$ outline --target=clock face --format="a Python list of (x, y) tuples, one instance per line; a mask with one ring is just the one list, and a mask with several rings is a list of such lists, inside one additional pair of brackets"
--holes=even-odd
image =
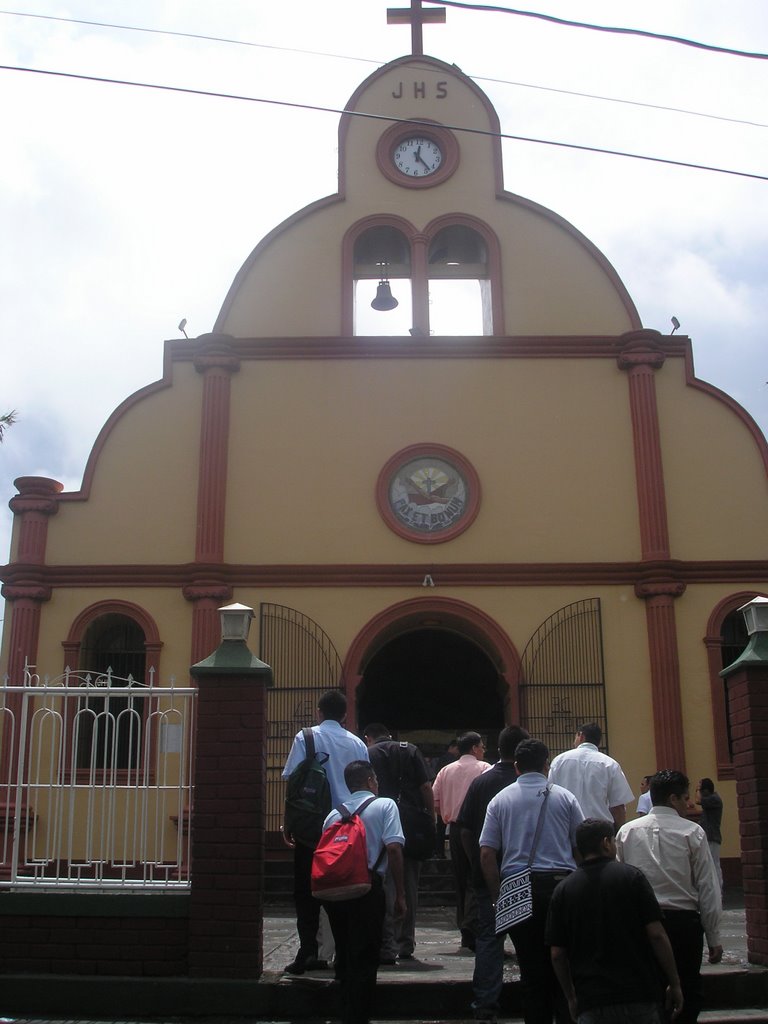
[(431, 139), (424, 136), (413, 136), (402, 140), (395, 148), (392, 155), (394, 166), (403, 174), (412, 178), (426, 177), (435, 173), (441, 166), (443, 159), (442, 151), (439, 145)]
[(454, 528), (467, 513), (469, 496), (467, 482), (461, 472), (450, 462), (444, 459), (426, 455), (411, 460), (401, 465), (391, 477), (388, 490), (389, 506), (396, 520), (410, 531), (425, 534), (435, 534)]

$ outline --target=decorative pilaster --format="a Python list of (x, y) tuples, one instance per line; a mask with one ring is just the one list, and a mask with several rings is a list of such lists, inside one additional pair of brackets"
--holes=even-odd
[(220, 634), (220, 618), (218, 609), (223, 604), (232, 600), (232, 587), (216, 581), (198, 581), (183, 588), (183, 596), (193, 603), (193, 613), (191, 647), (191, 661), (193, 665), (202, 659), (206, 653), (212, 650), (218, 642)]
[(412, 305), (412, 325), (414, 330), (423, 336), (429, 335), (429, 291), (428, 266), (428, 237), (423, 234), (415, 234), (411, 239), (412, 262), (411, 271)]
[(196, 550), (194, 560), (205, 563), (215, 563), (223, 561), (230, 407), (231, 375), (239, 370), (240, 362), (229, 344), (233, 339), (227, 335), (208, 334), (200, 337), (197, 342), (199, 348), (194, 360), (195, 369), (204, 376), (202, 404), (198, 487)]
[(636, 596), (645, 600), (651, 679), (651, 694), (655, 737), (656, 767), (685, 771), (685, 752), (679, 664), (674, 599), (682, 595), (686, 585), (680, 582), (655, 580), (638, 583), (635, 588)]
[(655, 388), (655, 372), (662, 367), (666, 357), (655, 341), (662, 336), (652, 329), (625, 333), (621, 339), (622, 345), (618, 358), (618, 367), (628, 372), (630, 407), (632, 420), (637, 496), (642, 558), (649, 561), (669, 559), (670, 555), (660, 435)]
[[(36, 664), (42, 604), (51, 598), (51, 589), (40, 582), (36, 567), (44, 565), (49, 517), (58, 512), (58, 496), (64, 486), (57, 481), (41, 477), (21, 477), (13, 481), (19, 493), (10, 500), (9, 505), (17, 519), (17, 539), (12, 564), (30, 566), (29, 574), (2, 588), (2, 595), (8, 603), (6, 614), (10, 616), (7, 671), (11, 684), (19, 686), (23, 683), (25, 663)], [(11, 781), (10, 743), (3, 741), (0, 753), (0, 783)], [(21, 703), (19, 695), (9, 695), (6, 707), (8, 712), (4, 717), (5, 729), (13, 718), (19, 720)]]

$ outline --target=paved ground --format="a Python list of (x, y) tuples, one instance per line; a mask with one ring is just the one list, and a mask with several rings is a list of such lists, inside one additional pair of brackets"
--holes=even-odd
[[(453, 913), (451, 908), (422, 908), (418, 914), (416, 960), (380, 969), (379, 984), (388, 988), (398, 1008), (402, 1006), (405, 1010), (396, 1014), (398, 1020), (436, 1023), (446, 1018), (421, 1014), (417, 1017), (408, 1013), (409, 994), (435, 984), (435, 997), (447, 987), (457, 992), (455, 997), (468, 1004), (469, 998), (464, 987), (471, 982), (474, 959), (471, 954), (460, 951)], [(326, 1021), (330, 1016), (327, 1007), (331, 997), (332, 971), (315, 971), (296, 978), (286, 975), (282, 968), (294, 958), (298, 944), (293, 913), (289, 908), (270, 909), (264, 924), (264, 974), (261, 983), (278, 987), (289, 997), (285, 988), (309, 998), (312, 1014), (300, 1013), (304, 1024)], [(758, 969), (749, 967), (747, 958), (744, 911), (740, 891), (726, 896), (723, 932), (724, 958), (720, 965), (704, 964), (703, 973), (724, 979)], [(768, 1010), (757, 1007), (752, 1009), (705, 1011), (700, 1018), (701, 1024), (768, 1024)], [(505, 969), (505, 980), (514, 981), (520, 977), (510, 944)], [(0, 996), (0, 1024), (46, 1024), (39, 1019), (2, 1017), (2, 1002)], [(113, 1021), (92, 1021), (87, 1024), (138, 1024), (121, 1018), (116, 1006)], [(463, 1024), (462, 1009), (458, 1006), (456, 1015), (451, 1014), (451, 1024)], [(226, 1024), (227, 1018), (206, 1019), (202, 1024)], [(164, 1017), (165, 1024), (181, 1024), (182, 1018)], [(52, 1018), (58, 1024), (76, 1024), (71, 1020)], [(251, 1024), (248, 1018), (239, 1018), (239, 1024)], [(518, 1024), (515, 1018), (505, 1017), (512, 1024)], [(282, 1024), (276, 1017), (273, 1024)]]

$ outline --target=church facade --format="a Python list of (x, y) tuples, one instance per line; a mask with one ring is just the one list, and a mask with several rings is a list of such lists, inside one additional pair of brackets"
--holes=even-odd
[(112, 414), (95, 442), (79, 492), (64, 492), (53, 479), (19, 478), (11, 559), (0, 571), (7, 606), (1, 671), (19, 681), (26, 663), (52, 675), (67, 667), (180, 680), (219, 643), (218, 607), (235, 600), (256, 609), (254, 648), (275, 672), (269, 697), (269, 830), (276, 833), (281, 803), (280, 770), (295, 730), (312, 721), (316, 697), (332, 685), (346, 689), (352, 730), (378, 719), (433, 754), (457, 731), (477, 729), (492, 739), (505, 724), (520, 722), (557, 752), (570, 745), (577, 724), (596, 719), (635, 788), (641, 776), (666, 766), (713, 778), (726, 803), (723, 856), (738, 859), (738, 833), (728, 719), (721, 671), (747, 642), (738, 608), (767, 587), (768, 446), (753, 420), (732, 398), (694, 377), (690, 339), (644, 328), (628, 291), (601, 251), (559, 215), (504, 189), (498, 119), (485, 94), (455, 67), (418, 54), (388, 63), (365, 80), (348, 102), (339, 127), (339, 191), (294, 214), (258, 244), (236, 276), (211, 333), (165, 343), (164, 377), (131, 396)]

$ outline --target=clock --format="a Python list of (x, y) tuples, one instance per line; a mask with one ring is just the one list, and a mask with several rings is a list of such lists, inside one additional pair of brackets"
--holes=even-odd
[(395, 166), (402, 173), (413, 178), (431, 175), (439, 169), (443, 158), (441, 149), (438, 143), (429, 137), (422, 135), (417, 135), (406, 138), (396, 146), (392, 154), (392, 159)]
[(439, 124), (423, 119), (412, 121), (398, 121), (382, 133), (377, 143), (376, 158), (380, 172), (391, 181), (405, 188), (426, 188), (441, 184), (453, 174), (459, 164), (459, 145), (453, 133)]
[(476, 517), (479, 506), (480, 490), (478, 477), (471, 465), (457, 452), (442, 445), (425, 444), (412, 446), (397, 453), (383, 467), (377, 483), (377, 504), (384, 520), (393, 531), (410, 540), (423, 543), (438, 543), (452, 539), (464, 531)]

